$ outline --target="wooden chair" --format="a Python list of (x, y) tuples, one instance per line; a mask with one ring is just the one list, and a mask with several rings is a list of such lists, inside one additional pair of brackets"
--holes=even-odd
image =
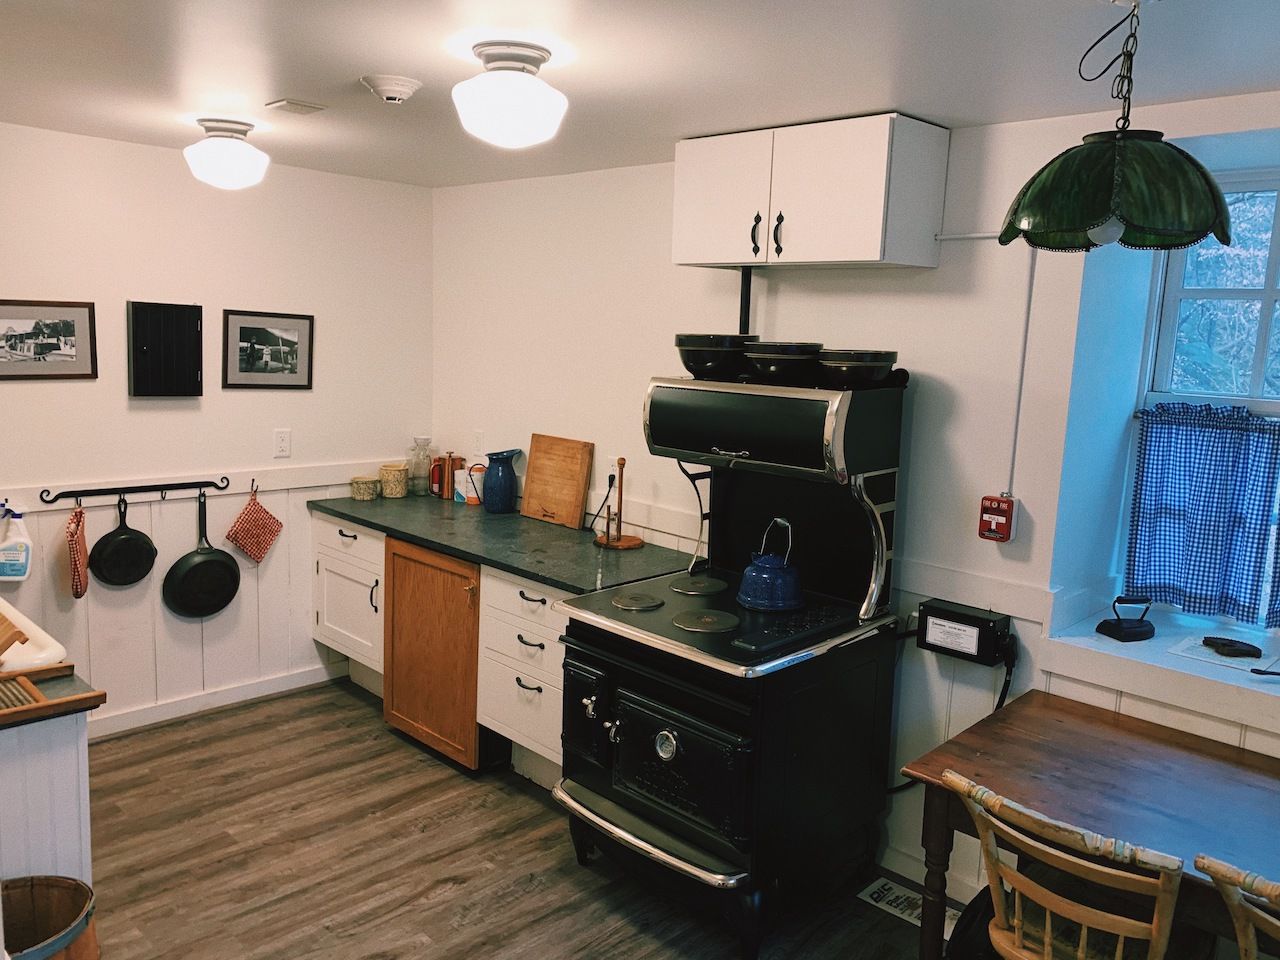
[[(1190, 960), (1211, 955), (1215, 938), (1191, 936), (1189, 943), (1170, 944), (1175, 932), (1173, 916), (1183, 865), (1180, 859), (1112, 839), (1047, 817), (1000, 796), (948, 769), (942, 783), (959, 795), (975, 823), (988, 879), (995, 915), (988, 928), (992, 947), (1005, 960), (1164, 960)], [(1017, 867), (1000, 860), (997, 841), (1018, 852)], [(1071, 888), (1070, 895), (1047, 888), (1045, 874), (1071, 881), (1053, 886)], [(1027, 872), (1036, 863), (1044, 870), (1033, 879)], [(1151, 920), (1135, 919), (1131, 914), (1145, 916), (1149, 906)]]
[(1276, 940), (1280, 940), (1280, 917), (1268, 912), (1251, 897), (1280, 911), (1280, 882), (1266, 880), (1255, 873), (1248, 873), (1230, 864), (1209, 857), (1199, 853), (1194, 860), (1196, 868), (1210, 877), (1221, 894), (1231, 915), (1235, 930), (1241, 960), (1257, 960), (1259, 953), (1257, 930)]

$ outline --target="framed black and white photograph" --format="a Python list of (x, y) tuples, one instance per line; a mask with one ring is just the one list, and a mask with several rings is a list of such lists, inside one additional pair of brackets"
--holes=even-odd
[(96, 340), (94, 303), (0, 299), (0, 380), (35, 379), (95, 379), (97, 375)]
[(314, 316), (233, 310), (224, 310), (223, 375), (223, 388), (312, 389), (312, 359), (314, 339)]

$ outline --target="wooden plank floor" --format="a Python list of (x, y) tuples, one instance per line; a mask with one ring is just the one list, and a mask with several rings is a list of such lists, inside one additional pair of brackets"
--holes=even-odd
[[(511, 773), (469, 776), (382, 725), (380, 701), (342, 682), (208, 714), (90, 746), (95, 885), (104, 960), (254, 960), (448, 958), (736, 958), (736, 938), (718, 916), (663, 899), (599, 856), (587, 869), (575, 863), (564, 816), (546, 792)], [(765, 946), (764, 957), (905, 960), (915, 955), (917, 928), (857, 901), (846, 890), (840, 899), (782, 919)]]

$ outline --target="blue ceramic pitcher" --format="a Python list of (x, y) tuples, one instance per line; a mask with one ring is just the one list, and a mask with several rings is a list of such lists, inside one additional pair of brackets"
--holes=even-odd
[(514, 512), (516, 506), (517, 482), (513, 462), (514, 458), (522, 452), (519, 448), (486, 454), (489, 462), (484, 476), (482, 503), (488, 513), (507, 513)]

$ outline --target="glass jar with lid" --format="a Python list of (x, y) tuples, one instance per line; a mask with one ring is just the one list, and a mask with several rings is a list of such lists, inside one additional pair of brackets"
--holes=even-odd
[(411, 494), (417, 496), (427, 496), (430, 491), (430, 478), (432, 454), (430, 445), (432, 439), (428, 436), (415, 436), (408, 457), (408, 487)]

